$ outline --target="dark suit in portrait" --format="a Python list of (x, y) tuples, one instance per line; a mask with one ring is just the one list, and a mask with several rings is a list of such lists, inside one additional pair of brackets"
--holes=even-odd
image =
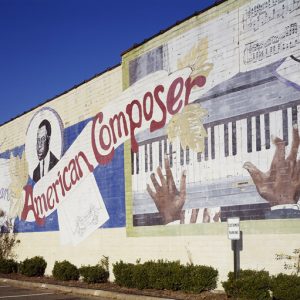
[(40, 124), (38, 128), (37, 135), (36, 149), (39, 162), (36, 168), (34, 169), (32, 178), (36, 182), (37, 182), (57, 164), (58, 160), (55, 155), (51, 152), (49, 148), (52, 130), (51, 129), (51, 125), (49, 121), (45, 119)]
[[(57, 163), (59, 161), (54, 154), (50, 151), (50, 158), (48, 166), (49, 167), (45, 166), (47, 169), (49, 172)], [(40, 162), (34, 170), (33, 175), (33, 179), (36, 183), (37, 182), (40, 180), (42, 172), (40, 169)]]

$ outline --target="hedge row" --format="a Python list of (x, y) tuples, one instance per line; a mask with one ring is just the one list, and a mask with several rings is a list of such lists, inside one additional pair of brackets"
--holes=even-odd
[(222, 283), (224, 289), (227, 295), (236, 299), (255, 299), (262, 300), (266, 299), (283, 300), (300, 300), (300, 277), (296, 275), (289, 275), (281, 273), (275, 276), (270, 276), (268, 272), (263, 270), (262, 271), (248, 270), (241, 270), (238, 279), (234, 279), (234, 275), (233, 272), (229, 272), (228, 276), (228, 280)]
[(0, 262), (0, 273), (5, 274), (16, 273), (18, 270), (18, 263), (12, 259), (1, 259)]
[(25, 259), (24, 261), (20, 263), (19, 268), (19, 272), (24, 275), (31, 277), (36, 276), (43, 276), (45, 272), (46, 266), (47, 268), (47, 263), (44, 259), (44, 258), (39, 256), (35, 256), (35, 257), (29, 259)]
[(29, 277), (36, 276), (43, 276), (47, 265), (46, 261), (41, 257), (37, 256), (30, 259), (26, 259), (22, 262), (19, 263), (12, 259), (1, 259), (0, 262), (0, 273), (4, 274), (15, 273), (19, 272), (19, 273)]
[(215, 289), (217, 285), (218, 271), (212, 267), (196, 265), (181, 265), (179, 261), (173, 262), (158, 260), (157, 262), (153, 261), (149, 261), (142, 264), (137, 264), (125, 263), (122, 261), (113, 264), (113, 272), (115, 277), (115, 281), (118, 285), (131, 288), (146, 289), (156, 289), (161, 290), (166, 289), (175, 291), (180, 290), (197, 293)]
[(65, 260), (61, 262), (56, 261), (53, 269), (52, 274), (55, 279), (66, 281), (71, 280), (78, 280), (81, 274), (82, 278), (83, 276), (83, 281), (89, 283), (103, 283), (108, 281), (109, 273), (107, 269), (100, 265), (90, 266), (91, 265), (86, 266), (82, 266), (79, 270), (76, 266)]
[[(146, 288), (162, 290), (164, 289), (173, 290), (181, 290), (189, 292), (199, 293), (215, 289), (217, 285), (218, 271), (212, 267), (189, 264), (190, 265), (181, 265), (179, 261), (174, 262), (159, 260), (157, 262), (153, 261), (149, 261), (142, 264), (138, 263), (137, 264), (125, 263), (122, 261), (113, 264), (113, 272), (115, 277), (115, 281), (118, 285), (133, 288), (146, 289)], [(280, 300), (300, 300), (300, 277), (296, 275), (279, 274), (271, 277), (267, 271), (241, 270), (239, 274), (239, 278), (235, 280), (233, 272), (229, 272), (227, 281), (221, 283), (227, 295), (235, 299), (252, 299), (263, 300), (267, 299)], [(56, 261), (52, 273), (54, 278), (60, 280), (78, 280), (81, 275), (84, 281), (90, 283), (103, 282), (107, 282), (109, 276), (108, 267), (108, 260), (105, 265), (101, 264), (93, 266), (83, 266), (79, 268), (65, 260), (61, 262)], [(18, 272), (27, 276), (43, 276), (47, 265), (46, 261), (41, 257), (37, 256), (18, 263), (11, 259), (4, 259), (0, 260), (0, 273), (5, 274)]]
[[(100, 265), (90, 266), (82, 266), (79, 270), (76, 266), (65, 260), (61, 262), (56, 261), (52, 273), (53, 277), (58, 280), (68, 281), (69, 280), (78, 280), (81, 275), (84, 281), (90, 283), (96, 283), (107, 282), (109, 275), (108, 270), (104, 267)], [(4, 274), (15, 273), (19, 272), (19, 273), (29, 277), (40, 276), (44, 276), (45, 270), (47, 266), (46, 262), (43, 257), (38, 256), (29, 259), (25, 259), (24, 261), (19, 263), (11, 259), (4, 259), (0, 260), (0, 273)]]

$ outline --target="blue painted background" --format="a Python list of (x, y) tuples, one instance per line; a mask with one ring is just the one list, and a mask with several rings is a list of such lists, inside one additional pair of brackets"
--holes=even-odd
[[(122, 144), (115, 150), (115, 154), (111, 162), (106, 165), (100, 165), (95, 168), (94, 173), (95, 178), (109, 214), (109, 220), (100, 228), (108, 228), (125, 227), (126, 222), (125, 219), (125, 193), (124, 170), (124, 148)], [(21, 221), (18, 217), (15, 221), (14, 230), (16, 232), (34, 232), (57, 231), (59, 230), (57, 212), (55, 211), (47, 217), (44, 226), (39, 226), (34, 222)], [(91, 119), (86, 120), (69, 127), (64, 130), (64, 138), (63, 153), (65, 153), (81, 132), (85, 126)], [(21, 156), (26, 146), (22, 145), (11, 150), (8, 150), (0, 154), (0, 158), (8, 159), (12, 156)], [(28, 184), (34, 185), (34, 183), (29, 177)]]

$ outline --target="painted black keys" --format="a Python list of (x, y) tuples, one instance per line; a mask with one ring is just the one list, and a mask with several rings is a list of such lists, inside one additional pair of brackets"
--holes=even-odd
[(180, 146), (180, 164), (183, 165), (184, 165), (184, 151), (181, 145)]
[(247, 151), (248, 153), (252, 152), (252, 122), (251, 117), (248, 117), (247, 120)]
[(150, 163), (149, 161), (150, 165), (150, 171), (153, 171), (153, 156), (152, 143), (150, 145), (150, 152), (149, 150), (150, 154)]
[(169, 145), (169, 159), (170, 167), (173, 167), (173, 147), (171, 142)]
[(159, 144), (159, 166), (162, 167), (162, 155), (163, 157), (162, 152), (162, 142), (160, 139)]
[(297, 116), (298, 112), (297, 110), (297, 106), (293, 106), (292, 109), (292, 125), (297, 125), (298, 123)]
[(282, 118), (283, 140), (285, 141), (285, 145), (288, 145), (289, 141), (288, 140), (288, 120), (287, 109), (283, 109), (282, 112)]
[(260, 115), (259, 115), (255, 117), (256, 134), (256, 151), (261, 151), (261, 136), (260, 119)]
[(236, 123), (234, 120), (232, 123), (232, 154), (234, 157), (237, 153), (237, 136)]
[(211, 158), (214, 159), (215, 159), (215, 137), (214, 128), (212, 125), (211, 130), (211, 141), (210, 139), (211, 145)]
[(134, 153), (135, 152), (131, 151), (131, 174), (134, 175), (134, 169), (135, 171), (134, 165), (134, 161), (135, 163), (134, 158)]
[(139, 174), (139, 152), (136, 152), (135, 156), (136, 158), (136, 174)]
[(224, 125), (224, 151), (225, 157), (228, 157), (229, 155), (229, 138), (228, 129), (228, 125), (226, 122)]
[(186, 164), (189, 164), (190, 160), (189, 149), (188, 145), (186, 148)]
[(266, 149), (270, 149), (270, 120), (269, 113), (265, 113), (267, 114), (264, 114), (264, 122), (265, 138), (265, 147)]
[(148, 172), (148, 153), (147, 148), (148, 150), (147, 144), (144, 145), (145, 153), (145, 172)]

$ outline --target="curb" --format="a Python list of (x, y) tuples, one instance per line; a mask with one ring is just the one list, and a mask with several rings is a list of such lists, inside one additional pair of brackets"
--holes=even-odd
[(123, 300), (141, 300), (139, 299), (148, 300), (159, 300), (157, 299), (166, 300), (174, 300), (171, 298), (165, 298), (141, 295), (125, 294), (117, 292), (107, 291), (73, 287), (50, 284), (40, 283), (26, 281), (22, 281), (4, 278), (0, 278), (0, 282), (10, 284), (17, 287), (37, 288), (46, 289), (67, 293), (79, 295), (92, 296), (99, 296), (110, 299)]

